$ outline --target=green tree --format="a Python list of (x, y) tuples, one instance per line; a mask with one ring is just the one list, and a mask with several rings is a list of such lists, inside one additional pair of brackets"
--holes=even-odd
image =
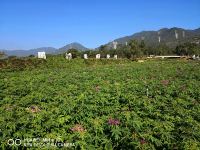
[(72, 58), (76, 58), (80, 57), (81, 53), (79, 50), (75, 49), (71, 48), (73, 49), (69, 49), (67, 52), (72, 54)]
[(172, 54), (172, 52), (169, 47), (165, 44), (160, 44), (155, 48), (156, 52), (156, 55), (167, 55)]
[(0, 58), (4, 57), (5, 55), (5, 53), (4, 52), (0, 52)]
[(149, 53), (145, 43), (144, 40), (142, 40), (139, 45), (140, 48), (142, 52), (142, 54), (147, 56), (148, 54), (149, 56)]
[(198, 44), (194, 43), (183, 43), (185, 44), (178, 45), (175, 50), (175, 53), (178, 55), (195, 55), (193, 54), (197, 55), (200, 55), (200, 46)]
[(127, 58), (131, 59), (139, 57), (143, 55), (142, 49), (136, 40), (130, 40), (130, 42), (129, 42), (125, 52), (127, 54), (125, 54)]

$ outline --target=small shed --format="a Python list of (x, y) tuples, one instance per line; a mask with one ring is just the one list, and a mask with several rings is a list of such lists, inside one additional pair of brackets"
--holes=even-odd
[(46, 59), (46, 55), (45, 52), (38, 52), (38, 58), (45, 59)]

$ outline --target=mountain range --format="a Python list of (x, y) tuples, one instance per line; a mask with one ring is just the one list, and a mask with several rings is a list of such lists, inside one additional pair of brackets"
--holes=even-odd
[[(157, 31), (145, 31), (139, 32), (129, 36), (127, 36), (113, 40), (119, 44), (125, 44), (131, 40), (134, 39), (138, 41), (142, 41), (143, 40), (147, 46), (155, 46), (161, 44), (165, 44), (170, 47), (174, 47), (181, 43), (187, 42), (191, 42), (200, 43), (200, 28), (192, 30), (189, 30), (175, 27), (173, 28), (163, 28)], [(48, 54), (58, 54), (63, 53), (72, 48), (84, 51), (89, 49), (85, 47), (79, 43), (75, 42), (74, 43), (68, 44), (58, 49), (51, 47), (43, 47), (34, 49), (26, 50), (0, 50), (4, 52), (7, 56), (16, 56), (23, 57), (31, 55), (37, 55), (37, 52), (41, 51), (45, 51)], [(108, 43), (104, 45), (108, 48), (108, 49), (113, 47), (112, 41)]]
[(73, 49), (71, 48), (83, 51), (87, 50), (89, 49), (85, 47), (79, 43), (75, 42), (73, 43), (72, 43), (58, 49), (57, 53), (63, 53), (67, 51), (65, 50)]
[[(147, 46), (155, 46), (161, 44), (166, 44), (167, 46), (172, 48), (177, 46), (179, 44), (187, 42), (192, 42), (199, 43), (200, 41), (200, 28), (193, 30), (188, 30), (180, 28), (175, 27), (173, 28), (167, 29), (169, 28), (163, 28), (157, 31), (145, 31), (139, 32), (129, 36), (127, 36), (113, 40), (119, 44), (125, 44), (131, 40), (134, 39), (140, 42), (141, 41), (143, 40)], [(112, 42), (106, 44), (107, 48), (109, 48), (113, 46)]]
[(87, 48), (80, 44), (76, 42), (70, 44), (68, 44), (63, 47), (62, 47), (58, 49), (57, 49), (53, 47), (43, 47), (34, 49), (26, 50), (0, 50), (1, 51), (3, 51), (7, 56), (11, 56), (24, 57), (32, 55), (37, 55), (38, 52), (43, 51), (47, 54), (60, 54), (66, 52), (68, 50), (74, 48), (72, 49), (77, 49), (82, 51), (87, 50)]

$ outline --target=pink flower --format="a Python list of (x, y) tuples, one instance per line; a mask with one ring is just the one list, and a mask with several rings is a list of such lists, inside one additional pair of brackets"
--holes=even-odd
[(100, 88), (100, 86), (96, 86), (95, 89), (96, 92), (99, 92)]
[(33, 105), (28, 108), (27, 109), (29, 112), (36, 113), (41, 111), (38, 106), (35, 106)]
[(111, 125), (119, 125), (120, 123), (121, 122), (117, 119), (113, 119), (111, 117), (108, 121), (108, 124)]
[(141, 143), (142, 145), (146, 143), (145, 139), (141, 139), (140, 141), (140, 145)]
[(76, 132), (82, 132), (86, 131), (82, 125), (78, 124), (76, 124), (72, 129), (71, 127), (71, 131)]

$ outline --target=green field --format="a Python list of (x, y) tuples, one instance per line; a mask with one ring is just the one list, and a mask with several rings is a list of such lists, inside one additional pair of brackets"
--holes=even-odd
[[(196, 61), (174, 60), (160, 60), (146, 61), (143, 63), (127, 60), (88, 60), (76, 59), (68, 61), (60, 57), (51, 57), (36, 67), (27, 66), (24, 68), (4, 68), (0, 70), (0, 133), (1, 149), (9, 149), (7, 148), (20, 149), (42, 149), (38, 146), (23, 146), (24, 139), (29, 138), (48, 138), (53, 139), (57, 142), (72, 143), (74, 144), (67, 149), (88, 149), (92, 150), (99, 149), (171, 149), (192, 149), (197, 150), (200, 146), (200, 62)], [(9, 146), (12, 142), (8, 144), (8, 139), (22, 139), (22, 144), (18, 146)], [(41, 148), (48, 149), (55, 149), (56, 147), (47, 147), (48, 143)], [(29, 141), (29, 143), (37, 143), (39, 141)], [(36, 61), (35, 58), (30, 58)]]

